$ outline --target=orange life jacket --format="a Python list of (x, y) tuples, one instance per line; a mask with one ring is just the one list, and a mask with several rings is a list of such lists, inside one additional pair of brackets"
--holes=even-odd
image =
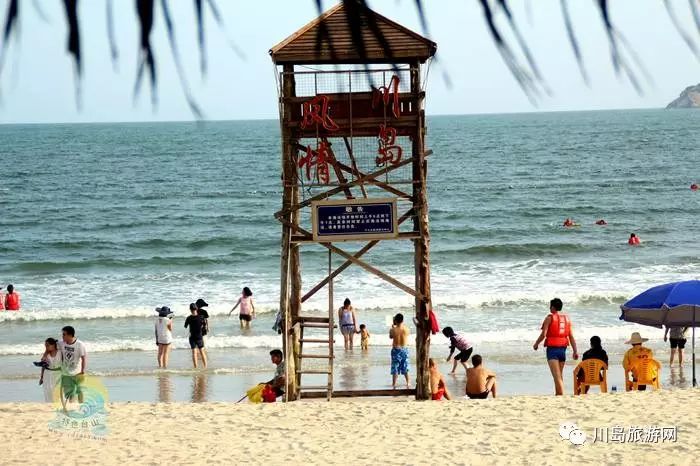
[(570, 322), (567, 316), (558, 312), (556, 312), (551, 314), (551, 321), (546, 333), (545, 346), (548, 347), (567, 347), (569, 344)]
[(5, 296), (5, 306), (7, 310), (16, 311), (20, 309), (20, 298), (17, 292), (9, 293)]

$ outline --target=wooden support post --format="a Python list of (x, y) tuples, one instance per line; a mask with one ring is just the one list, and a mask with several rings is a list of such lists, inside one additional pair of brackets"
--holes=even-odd
[[(373, 397), (388, 396), (392, 397), (411, 396), (415, 395), (415, 389), (363, 389), (359, 390), (353, 390), (333, 391), (333, 398), (354, 397)], [(313, 399), (326, 398), (328, 394), (324, 391), (318, 391), (314, 392), (304, 392), (304, 398)]]
[(429, 247), (430, 239), (428, 219), (427, 188), (426, 178), (427, 166), (424, 155), (424, 138), (425, 118), (420, 85), (420, 65), (417, 61), (410, 66), (411, 86), (411, 93), (418, 97), (418, 120), (417, 129), (413, 139), (413, 190), (414, 210), (416, 214), (414, 222), (414, 231), (420, 232), (420, 238), (414, 241), (416, 286), (416, 320), (418, 324), (416, 334), (416, 399), (423, 400), (430, 399), (431, 392), (430, 387), (428, 365), (430, 354), (430, 327), (428, 319), (431, 292), (430, 281)]
[[(292, 229), (291, 225), (295, 225), (294, 216), (297, 211), (292, 211), (291, 207), (299, 202), (295, 200), (296, 170), (294, 163), (294, 155), (296, 150), (288, 124), (291, 114), (291, 106), (285, 103), (281, 106), (282, 162), (282, 182), (283, 186), (282, 203), (282, 211), (285, 212), (282, 224), (280, 275), (280, 310), (283, 316), (284, 326), (282, 335), (284, 356), (286, 361), (285, 399), (290, 400), (296, 398), (296, 383), (290, 379), (289, 374), (295, 374), (295, 363), (294, 346), (290, 341), (293, 323), (289, 295), (291, 253), (292, 244), (291, 239)], [(283, 97), (293, 95), (295, 86), (293, 70), (293, 65), (283, 65), (282, 92)], [(295, 266), (298, 270), (298, 245), (296, 249)], [(298, 213), (295, 221), (298, 225)]]
[[(290, 241), (290, 254), (289, 265), (290, 285), (289, 311), (290, 315), (289, 320), (292, 326), (297, 321), (301, 312), (301, 294), (302, 288), (300, 248), (299, 243)], [(294, 399), (298, 399), (298, 387), (300, 386), (301, 376), (296, 371), (298, 358), (296, 340), (293, 340), (290, 352), (293, 356), (294, 363), (290, 365), (290, 374), (294, 383), (290, 389)], [(299, 200), (299, 189), (298, 185), (295, 181), (292, 190), (292, 205), (298, 204)], [(299, 225), (300, 215), (300, 211), (296, 210), (291, 213), (291, 220), (294, 225)], [(291, 157), (291, 169), (296, 170), (293, 161)]]
[[(334, 301), (333, 282), (332, 277), (328, 284), (329, 328), (328, 327), (329, 332), (328, 336), (329, 340), (329, 369), (328, 380), (327, 401), (331, 400), (334, 381), (333, 379), (334, 361), (334, 346), (333, 342), (334, 338), (334, 307), (333, 303)], [(331, 274), (332, 266), (332, 252), (329, 248), (328, 255), (328, 273)]]
[[(299, 244), (293, 242), (290, 246), (290, 281), (291, 285), (290, 306), (290, 311), (292, 323), (297, 321), (301, 312), (301, 290), (302, 286), (301, 271), (301, 261)], [(295, 148), (298, 144), (298, 140), (295, 135), (290, 135), (289, 144), (290, 151), (288, 160), (290, 175), (294, 177), (289, 179), (294, 180), (291, 193), (292, 205), (296, 205), (300, 202), (299, 187), (297, 180), (297, 176), (295, 160), (296, 152)], [(291, 220), (294, 225), (298, 226), (300, 222), (300, 211), (296, 210), (292, 212)], [(294, 75), (290, 75), (291, 84), (289, 87), (290, 97), (295, 97), (296, 93)]]

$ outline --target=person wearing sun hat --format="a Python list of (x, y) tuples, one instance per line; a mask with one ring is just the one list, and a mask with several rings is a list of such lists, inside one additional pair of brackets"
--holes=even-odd
[(197, 314), (203, 318), (203, 322), (202, 335), (204, 336), (208, 335), (210, 331), (209, 324), (209, 316), (208, 311), (203, 307), (208, 307), (208, 303), (202, 298), (198, 298), (195, 303), (197, 310)]
[(167, 369), (169, 358), (169, 353), (171, 348), (171, 344), (173, 340), (172, 332), (173, 326), (173, 320), (172, 322), (173, 313), (168, 306), (164, 306), (160, 307), (156, 307), (155, 310), (158, 314), (155, 323), (155, 334), (158, 351), (157, 360), (158, 358), (158, 368)]
[[(629, 340), (624, 343), (629, 344), (633, 346), (625, 353), (623, 361), (623, 367), (626, 373), (631, 372), (634, 378), (635, 366), (639, 361), (647, 359), (653, 359), (653, 353), (651, 349), (641, 345), (649, 339), (647, 338), (642, 338), (639, 332), (633, 332)], [(627, 389), (630, 390), (632, 386), (632, 381), (626, 380)], [(643, 390), (647, 387), (640, 384), (639, 389)]]

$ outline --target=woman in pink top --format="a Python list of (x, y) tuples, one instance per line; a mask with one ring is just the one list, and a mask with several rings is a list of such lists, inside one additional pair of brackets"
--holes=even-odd
[(241, 296), (229, 313), (229, 317), (236, 308), (240, 306), (239, 317), (240, 325), (241, 329), (249, 329), (251, 320), (255, 317), (255, 312), (254, 303), (252, 297), (253, 293), (248, 287), (244, 287)]

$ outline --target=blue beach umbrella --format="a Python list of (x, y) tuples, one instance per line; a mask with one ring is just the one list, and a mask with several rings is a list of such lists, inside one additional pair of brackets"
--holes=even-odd
[(621, 305), (622, 313), (620, 319), (626, 321), (659, 328), (663, 326), (670, 327), (692, 327), (693, 386), (697, 385), (695, 373), (695, 328), (700, 322), (700, 279), (670, 283), (651, 288), (647, 290)]

